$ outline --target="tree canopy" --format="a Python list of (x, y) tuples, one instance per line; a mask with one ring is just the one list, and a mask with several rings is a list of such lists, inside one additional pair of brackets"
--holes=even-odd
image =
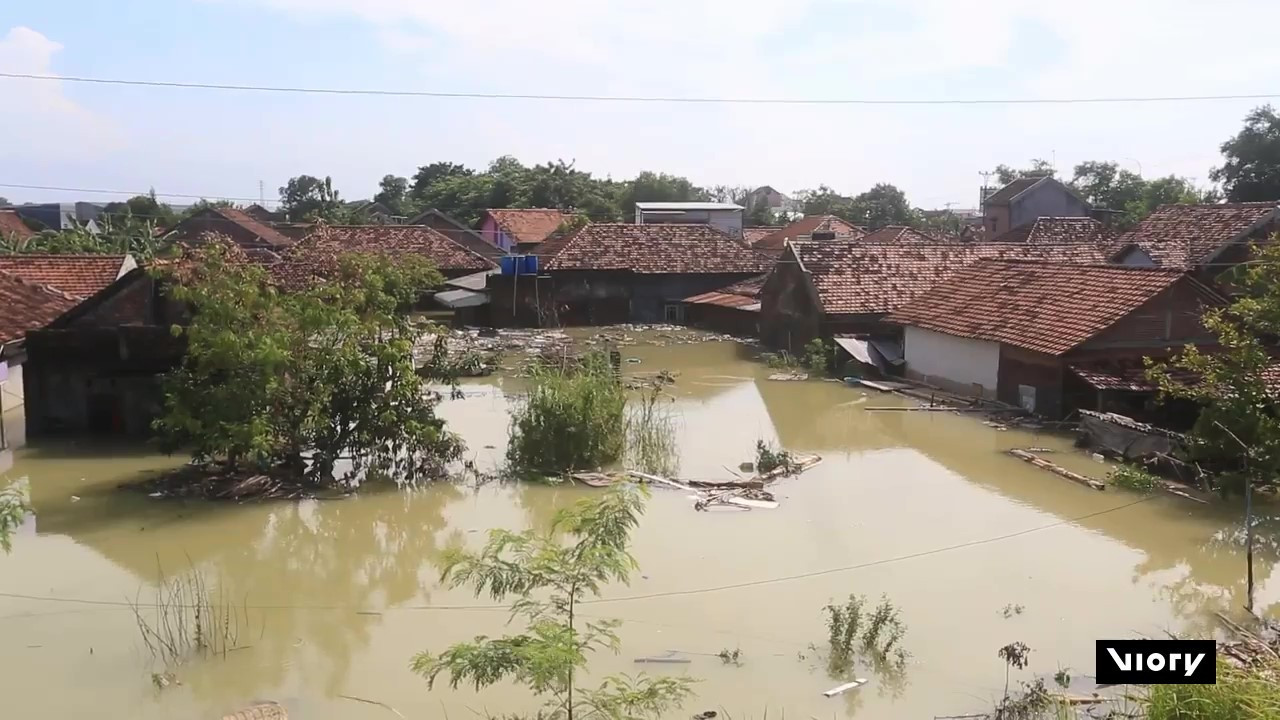
[(322, 179), (308, 175), (300, 175), (290, 179), (285, 186), (279, 188), (281, 206), (290, 221), (317, 221), (340, 222), (344, 207), (330, 177), (326, 176)]
[(1246, 117), (1244, 126), (1240, 132), (1220, 146), (1225, 161), (1223, 165), (1212, 170), (1210, 176), (1214, 181), (1222, 183), (1227, 199), (1232, 202), (1273, 201), (1280, 199), (1280, 116), (1270, 104), (1253, 109)]
[[(188, 447), (198, 461), (221, 463), (230, 468), (272, 473), (319, 485), (371, 475), (408, 482), (442, 476), (446, 463), (458, 459), (463, 445), (434, 413), (439, 397), (427, 387), (428, 378), (443, 378), (443, 342), (437, 341), (436, 362), (423, 371), (415, 368), (413, 349), (421, 334), (401, 309), (415, 301), (424, 289), (439, 285), (443, 278), (424, 261), (413, 258), (343, 257), (332, 280), (299, 292), (280, 292), (270, 283), (263, 267), (234, 259), (236, 254), (219, 243), (208, 243), (164, 272), (173, 298), (195, 309), (189, 326), (173, 328), (188, 340), (183, 363), (164, 378), (165, 409), (155, 426), (169, 448)], [(339, 478), (335, 470), (341, 460), (350, 459), (352, 469)]]
[(1170, 204), (1214, 202), (1219, 198), (1214, 191), (1198, 189), (1191, 180), (1172, 175), (1148, 181), (1138, 174), (1126, 169), (1121, 169), (1115, 162), (1087, 161), (1076, 165), (1070, 183), (1093, 207), (1110, 209), (1120, 213), (1116, 226), (1124, 228), (1133, 226), (1161, 205)]
[(103, 210), (103, 215), (110, 216), (124, 216), (150, 221), (161, 227), (170, 227), (177, 221), (178, 215), (168, 204), (159, 202), (153, 189), (149, 194), (134, 196), (125, 201), (108, 203)]

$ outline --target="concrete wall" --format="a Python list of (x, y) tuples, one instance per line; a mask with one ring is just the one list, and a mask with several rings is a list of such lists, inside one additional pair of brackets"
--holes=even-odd
[(1053, 182), (1045, 182), (1031, 189), (1010, 203), (1010, 230), (1034, 222), (1041, 217), (1089, 217), (1089, 207), (1082, 201)]
[(685, 223), (708, 224), (734, 237), (742, 237), (743, 215), (742, 210), (693, 210), (676, 213), (666, 212), (649, 214), (637, 209), (637, 216), (638, 224), (660, 224)]
[(959, 337), (908, 326), (904, 328), (903, 337), (907, 376), (954, 392), (994, 399), (998, 391), (1000, 360), (1000, 344), (992, 342)]
[[(5, 377), (0, 383), (0, 436), (0, 449), (21, 447), (25, 443), (24, 382), (24, 365), (15, 363), (6, 365), (7, 371), (0, 371), (0, 375)], [(11, 362), (0, 359), (0, 363)]]

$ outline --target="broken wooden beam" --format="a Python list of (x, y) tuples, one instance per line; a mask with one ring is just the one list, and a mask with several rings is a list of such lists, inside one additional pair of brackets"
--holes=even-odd
[(1047, 470), (1062, 477), (1082, 485), (1101, 491), (1106, 489), (1105, 482), (1076, 473), (1053, 463), (1025, 450), (1015, 448), (1005, 451), (1010, 455), (1043, 469)]

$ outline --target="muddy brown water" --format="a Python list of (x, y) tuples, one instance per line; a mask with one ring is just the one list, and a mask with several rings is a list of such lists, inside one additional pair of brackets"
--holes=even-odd
[[(681, 476), (725, 478), (762, 438), (826, 458), (817, 468), (775, 486), (782, 506), (772, 511), (696, 513), (682, 492), (655, 491), (633, 546), (641, 567), (629, 587), (609, 587), (605, 601), (583, 608), (588, 615), (622, 619), (623, 652), (594, 659), (592, 673), (684, 673), (702, 679), (684, 713), (723, 708), (734, 717), (920, 717), (982, 710), (1004, 685), (998, 647), (1019, 640), (1033, 647), (1030, 668), (1014, 680), (1069, 667), (1076, 676), (1092, 672), (1095, 638), (1206, 631), (1213, 612), (1244, 604), (1244, 563), (1236, 505), (1202, 507), (1164, 496), (1147, 499), (1121, 490), (1091, 491), (1003, 455), (1007, 447), (1048, 446), (1059, 463), (1100, 477), (1108, 470), (1060, 437), (991, 429), (976, 419), (941, 413), (867, 412), (862, 408), (903, 403), (892, 396), (826, 382), (772, 382), (750, 349), (730, 342), (624, 348), (628, 371), (675, 370)], [(395, 718), (389, 710), (342, 695), (383, 702), (410, 718), (532, 711), (537, 705), (517, 686), (432, 691), (407, 668), (414, 652), (504, 630), (507, 614), (465, 591), (439, 587), (435, 562), (450, 542), (479, 543), (488, 528), (543, 526), (558, 508), (598, 490), (523, 485), (370, 490), (351, 500), (233, 505), (160, 501), (114, 489), (118, 484), (179, 461), (141, 450), (64, 443), (25, 448), (0, 462), (0, 481), (28, 481), (35, 511), (0, 564), (0, 692), (12, 717), (213, 718), (260, 701), (278, 701), (300, 719)], [(195, 563), (247, 609), (252, 627), (239, 633), (242, 649), (172, 668), (178, 684), (157, 690), (150, 674), (162, 670), (144, 649), (128, 601), (149, 598), (160, 567), (171, 573)], [(842, 682), (827, 676), (808, 646), (825, 641), (821, 606), (851, 593), (889, 597), (901, 608), (911, 660), (904, 678), (894, 684), (862, 667), (870, 684), (837, 698), (820, 694)], [(468, 383), (465, 399), (448, 401), (442, 410), (482, 467), (502, 458), (509, 396), (517, 381), (496, 377)], [(1258, 605), (1273, 613), (1280, 608), (1270, 521), (1260, 528)], [(634, 658), (681, 650), (689, 664), (636, 665)], [(714, 653), (740, 649), (742, 667), (725, 666)], [(1006, 619), (1005, 606), (1023, 606)]]

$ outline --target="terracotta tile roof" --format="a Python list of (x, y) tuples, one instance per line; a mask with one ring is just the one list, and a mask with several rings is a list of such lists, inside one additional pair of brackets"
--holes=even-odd
[(758, 242), (783, 228), (783, 226), (761, 226), (757, 227), (743, 227), (743, 238), (745, 243), (754, 247)]
[(809, 274), (826, 314), (878, 314), (892, 311), (947, 278), (957, 270), (981, 259), (1027, 259), (1069, 263), (1096, 264), (1104, 261), (1104, 253), (1094, 246), (1086, 244), (1033, 246), (1016, 243), (868, 243), (864, 240), (794, 242), (790, 245)]
[(686, 303), (717, 305), (724, 307), (750, 309), (759, 310), (761, 292), (768, 275), (762, 275), (741, 281), (713, 291), (692, 296), (684, 299)]
[(25, 239), (35, 235), (37, 233), (28, 227), (16, 210), (6, 209), (0, 211), (0, 238), (6, 238), (15, 237), (18, 239)]
[(4, 312), (0, 312), (0, 345), (22, 339), (29, 331), (42, 328), (76, 305), (79, 300), (56, 290), (28, 282), (13, 274), (0, 271), (0, 307), (4, 307)]
[(1142, 250), (1161, 266), (1189, 269), (1204, 263), (1219, 249), (1229, 243), (1243, 239), (1253, 230), (1276, 217), (1277, 202), (1197, 205), (1162, 205), (1129, 232), (1119, 238), (1120, 251), (1134, 245)]
[(736, 239), (706, 224), (651, 224), (593, 223), (563, 237), (544, 243), (539, 253), (547, 270), (629, 271), (644, 274), (761, 273), (768, 271), (773, 263), (770, 258), (747, 247)]
[(1012, 229), (992, 239), (993, 242), (1075, 243), (1094, 243), (1103, 242), (1114, 243), (1119, 234), (1109, 230), (1099, 221), (1086, 217), (1040, 217), (1035, 222)]
[(172, 229), (176, 239), (190, 241), (212, 232), (220, 234), (243, 246), (265, 245), (274, 248), (283, 248), (292, 244), (293, 240), (275, 228), (253, 217), (241, 209), (226, 207), (209, 207), (182, 221)]
[(365, 226), (323, 226), (285, 252), (282, 262), (270, 265), (271, 273), (286, 287), (300, 287), (332, 274), (341, 254), (377, 254), (394, 258), (412, 255), (425, 258), (433, 263), (437, 269), (446, 274), (479, 272), (497, 267), (495, 263), (426, 226), (369, 225)]
[[(998, 342), (1054, 355), (1062, 355), (1107, 328), (1179, 281), (1200, 284), (1179, 269), (1147, 268), (1006, 261), (981, 261), (962, 269), (921, 296), (887, 316), (887, 321), (962, 337)], [(1201, 286), (1212, 297), (1214, 292)]]
[(564, 221), (570, 219), (572, 215), (556, 209), (535, 208), (529, 209), (507, 208), (509, 209), (490, 209), (485, 212), (505, 233), (518, 243), (539, 243), (545, 240), (560, 227)]
[(29, 283), (50, 287), (73, 297), (86, 298), (107, 287), (119, 277), (128, 257), (124, 255), (36, 254), (0, 255), (0, 270), (16, 276)]
[(927, 233), (910, 227), (897, 225), (890, 225), (865, 234), (862, 238), (863, 242), (875, 243), (894, 242), (960, 242), (959, 237)]
[(833, 215), (814, 215), (799, 219), (752, 243), (752, 247), (762, 250), (780, 251), (788, 240), (808, 239), (814, 232), (834, 232), (837, 238), (846, 238), (861, 237), (867, 234), (865, 230)]

